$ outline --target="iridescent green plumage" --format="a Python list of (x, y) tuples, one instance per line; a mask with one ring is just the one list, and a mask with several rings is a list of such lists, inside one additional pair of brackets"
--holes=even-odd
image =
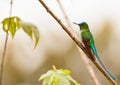
[[(82, 41), (84, 43), (84, 45), (90, 56), (91, 59), (95, 60), (97, 58), (98, 61), (106, 73), (114, 80), (116, 79), (115, 78), (105, 67), (100, 58), (98, 55), (97, 51), (96, 50), (94, 42), (93, 37), (89, 29), (88, 24), (86, 22), (82, 22), (83, 23), (77, 24), (77, 25), (79, 25), (80, 28), (80, 31), (81, 31), (81, 38), (82, 38)], [(92, 56), (94, 53), (95, 57), (94, 56)], [(95, 57), (97, 57), (95, 58)], [(75, 23), (76, 24), (76, 23)]]

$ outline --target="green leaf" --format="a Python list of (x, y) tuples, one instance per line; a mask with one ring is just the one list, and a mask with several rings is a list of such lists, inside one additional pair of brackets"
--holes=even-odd
[(29, 35), (32, 40), (32, 25), (28, 23), (26, 23), (22, 21), (20, 21), (20, 25), (23, 29), (24, 32), (27, 33), (28, 37)]
[(76, 85), (82, 85), (79, 83), (77, 83), (77, 81), (73, 79), (70, 75), (68, 75), (66, 76), (68, 80), (72, 82)]
[(66, 75), (70, 75), (70, 71), (65, 69), (61, 69), (61, 71), (65, 73)]
[(61, 74), (55, 76), (57, 77), (54, 77), (58, 80), (56, 82), (52, 82), (55, 83), (55, 85), (70, 85), (70, 83), (68, 79), (67, 79), (65, 75), (59, 75)]
[(23, 29), (26, 34), (32, 39), (34, 34), (35, 42), (35, 47), (36, 47), (39, 41), (39, 31), (36, 26), (30, 23), (25, 23), (27, 22), (20, 21), (20, 25)]
[(8, 24), (9, 22), (8, 18), (7, 18), (3, 20), (2, 23), (3, 27), (3, 31), (5, 31), (6, 32), (8, 28)]
[(35, 40), (35, 47), (36, 47), (39, 41), (39, 32), (36, 26), (32, 29), (32, 30), (34, 34)]
[(9, 32), (11, 33), (12, 37), (13, 38), (15, 34), (16, 30), (16, 26), (14, 20), (14, 18), (10, 18), (9, 20), (10, 26), (8, 23), (9, 27)]
[(18, 28), (19, 30), (20, 27), (19, 22), (20, 20), (21, 19), (15, 16), (14, 17), (6, 18), (2, 21), (3, 28), (2, 26), (3, 30), (3, 31), (8, 32), (6, 31), (10, 32), (10, 33), (13, 39), (14, 37), (14, 36)]
[(23, 31), (32, 39), (34, 35), (35, 42), (35, 46), (33, 47), (36, 47), (39, 41), (39, 32), (36, 26), (30, 23), (27, 23), (23, 21), (19, 18), (17, 16), (13, 16), (13, 17), (6, 18), (1, 22), (2, 24), (2, 28), (4, 32), (7, 32), (11, 34), (12, 38), (14, 38), (15, 34), (18, 29), (23, 28)]
[(70, 81), (74, 83), (76, 85), (81, 85), (75, 81), (70, 75), (70, 71), (65, 69), (61, 69), (59, 70), (51, 70), (47, 72), (47, 73), (42, 75), (39, 79), (40, 80), (38, 81), (43, 80), (43, 84), (41, 85), (70, 85)]
[(51, 70), (49, 71), (45, 74), (41, 75), (41, 78), (40, 76), (39, 81), (45, 78), (48, 78), (54, 74), (54, 71)]
[(51, 70), (49, 71), (45, 74), (42, 75), (39, 79), (39, 81), (43, 79), (43, 85), (51, 85), (52, 84), (52, 80), (54, 76), (54, 71)]

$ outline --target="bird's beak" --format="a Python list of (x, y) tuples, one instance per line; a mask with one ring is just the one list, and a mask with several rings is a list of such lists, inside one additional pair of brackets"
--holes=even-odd
[(73, 24), (79, 25), (78, 24), (78, 23), (73, 22)]

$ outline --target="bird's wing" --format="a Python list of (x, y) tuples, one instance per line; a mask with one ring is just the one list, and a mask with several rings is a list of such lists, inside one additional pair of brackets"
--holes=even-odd
[(88, 37), (84, 37), (83, 40), (83, 44), (84, 42), (85, 47), (89, 54), (89, 58), (93, 60), (95, 60), (94, 54), (91, 48), (90, 43), (90, 39)]

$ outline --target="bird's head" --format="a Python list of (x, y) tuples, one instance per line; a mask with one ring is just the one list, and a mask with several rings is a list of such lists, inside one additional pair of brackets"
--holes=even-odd
[(78, 23), (80, 24), (73, 22), (75, 24), (79, 25), (81, 31), (82, 30), (89, 30), (88, 24), (86, 22)]

